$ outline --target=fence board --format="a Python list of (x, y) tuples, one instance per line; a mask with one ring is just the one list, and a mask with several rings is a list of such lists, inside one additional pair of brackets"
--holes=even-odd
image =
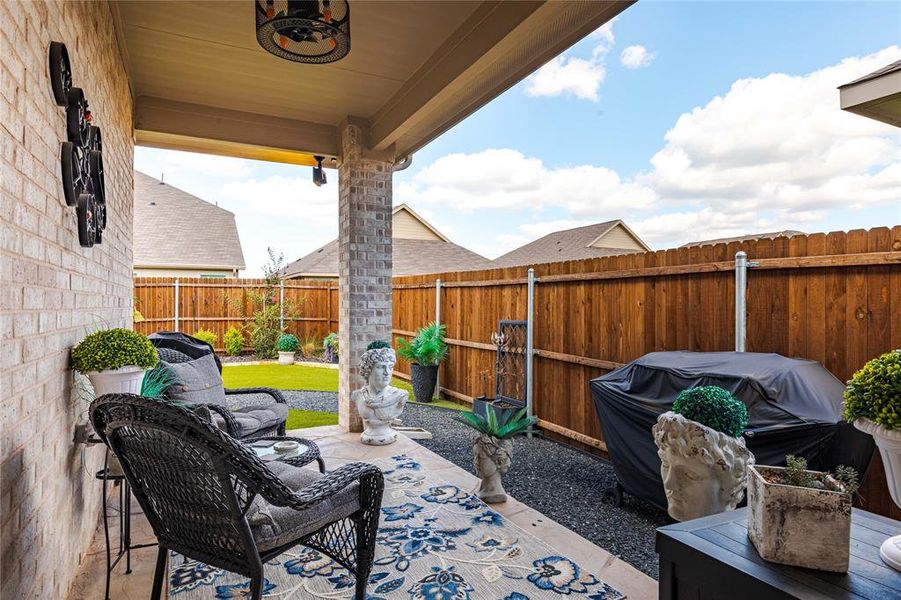
[[(594, 452), (605, 447), (589, 392), (588, 380), (655, 350), (721, 351), (734, 349), (734, 254), (741, 249), (759, 265), (748, 272), (748, 349), (820, 360), (839, 380), (846, 381), (866, 360), (901, 345), (901, 226), (874, 229), (664, 250), (536, 266), (534, 407), (548, 435)], [(458, 400), (493, 394), (495, 353), (489, 339), (499, 319), (526, 319), (526, 267), (395, 278), (393, 293), (393, 335), (407, 338), (419, 327), (435, 319), (435, 278), (443, 281), (441, 319), (446, 326), (451, 355), (441, 369), (442, 394)], [(181, 279), (181, 329), (189, 333), (201, 325), (214, 330), (220, 339), (229, 326), (243, 326), (251, 308), (248, 292), (261, 287), (262, 280), (230, 280), (223, 282)], [(287, 322), (288, 329), (302, 338), (321, 338), (338, 328), (338, 283), (306, 280), (285, 283), (285, 298), (302, 305), (298, 319)], [(145, 333), (173, 326), (173, 279), (147, 278), (135, 281), (136, 304), (147, 320), (135, 326)], [(875, 462), (861, 490), (865, 508), (901, 519), (901, 512), (890, 500), (879, 461)], [(397, 367), (398, 374), (407, 377), (410, 369), (402, 360)]]

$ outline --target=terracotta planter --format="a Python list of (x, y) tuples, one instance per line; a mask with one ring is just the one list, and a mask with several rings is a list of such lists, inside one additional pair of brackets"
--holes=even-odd
[(126, 366), (118, 369), (95, 371), (85, 373), (90, 380), (95, 393), (95, 398), (106, 394), (119, 393), (140, 394), (145, 369), (137, 366)]
[(764, 475), (774, 475), (785, 471), (780, 467), (751, 466), (748, 477), (748, 535), (763, 560), (782, 564), (842, 573), (848, 572), (849, 558), (852, 496), (847, 493), (828, 490), (797, 487), (767, 481)]
[[(854, 423), (856, 428), (873, 436), (883, 461), (886, 478), (890, 494), (895, 504), (901, 507), (901, 430), (890, 430), (868, 419), (857, 419)], [(901, 571), (901, 536), (895, 536), (886, 540), (881, 546), (880, 553), (884, 562), (895, 569)]]
[(507, 496), (502, 484), (501, 478), (508, 470), (512, 462), (513, 442), (509, 439), (500, 439), (480, 433), (473, 442), (474, 468), (477, 476), (482, 479), (478, 492), (478, 497), (488, 504), (498, 503), (506, 501)]
[(295, 352), (288, 352), (278, 351), (278, 364), (283, 365), (289, 365), (294, 364), (295, 360)]
[(411, 385), (413, 389), (415, 400), (421, 403), (427, 403), (432, 401), (437, 383), (438, 371), (439, 366), (423, 366), (413, 363), (410, 366)]

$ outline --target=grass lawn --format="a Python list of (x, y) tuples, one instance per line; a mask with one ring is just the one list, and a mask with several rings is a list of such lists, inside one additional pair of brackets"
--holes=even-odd
[[(223, 365), (223, 380), (226, 388), (258, 387), (270, 387), (282, 390), (300, 390), (334, 392), (338, 392), (338, 370), (333, 368), (304, 365), (280, 365), (275, 362), (256, 365)], [(449, 400), (434, 400), (428, 405), (464, 411), (465, 407)], [(395, 377), (392, 382), (393, 385), (408, 392), (413, 403), (413, 395), (412, 388), (408, 382)], [(312, 426), (329, 423), (318, 423)]]
[(289, 409), (289, 413), (286, 422), (286, 429), (288, 430), (315, 427), (327, 425), (334, 425), (338, 423), (338, 415), (334, 413), (296, 409)]

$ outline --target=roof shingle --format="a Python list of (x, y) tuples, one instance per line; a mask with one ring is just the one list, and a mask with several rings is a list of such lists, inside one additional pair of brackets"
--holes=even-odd
[(620, 248), (601, 248), (590, 246), (596, 239), (621, 221), (614, 220), (561, 231), (553, 232), (503, 255), (494, 260), (494, 267), (511, 267), (600, 257), (634, 252), (635, 250)]

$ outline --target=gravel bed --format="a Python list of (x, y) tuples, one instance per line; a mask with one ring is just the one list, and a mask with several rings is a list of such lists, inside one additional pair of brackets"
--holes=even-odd
[[(607, 461), (541, 437), (529, 438), (515, 438), (513, 465), (504, 478), (504, 486), (511, 495), (656, 579), (658, 575), (658, 561), (654, 549), (655, 529), (670, 521), (665, 513), (642, 501), (625, 495), (622, 507), (615, 507), (604, 495), (616, 483), (613, 468)], [(420, 440), (424, 446), (469, 472), (473, 472), (470, 429), (452, 419), (454, 411), (436, 407), (408, 404), (403, 417), (405, 425), (422, 427), (433, 433), (433, 440)], [(331, 412), (337, 412), (337, 394), (330, 392), (285, 391), (285, 395), (290, 407)]]

